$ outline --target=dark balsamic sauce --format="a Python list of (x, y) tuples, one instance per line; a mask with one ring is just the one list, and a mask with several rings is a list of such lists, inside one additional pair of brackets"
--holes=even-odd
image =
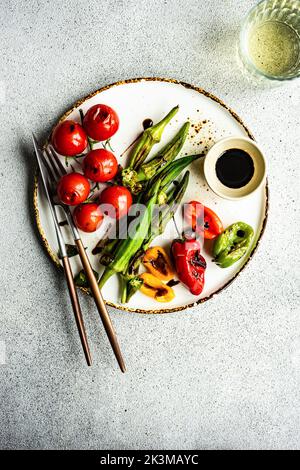
[(173, 279), (171, 279), (171, 280), (167, 282), (167, 286), (172, 287), (173, 287), (179, 284), (180, 282), (180, 281)]
[(253, 161), (251, 157), (248, 153), (243, 150), (239, 149), (228, 149), (219, 157), (216, 163), (216, 172), (217, 176), (221, 183), (230, 188), (237, 189), (243, 187), (248, 184), (251, 180), (254, 174), (254, 165)]
[(143, 129), (145, 130), (153, 126), (153, 122), (152, 119), (148, 118), (144, 120), (143, 123)]

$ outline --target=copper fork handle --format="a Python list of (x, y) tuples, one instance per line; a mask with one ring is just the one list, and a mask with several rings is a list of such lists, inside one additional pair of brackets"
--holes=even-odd
[(96, 279), (94, 274), (84, 247), (80, 238), (75, 241), (79, 254), (80, 258), (90, 286), (91, 291), (93, 296), (104, 327), (117, 360), (120, 368), (123, 373), (126, 369), (115, 331), (104, 301)]
[(81, 341), (85, 356), (88, 366), (92, 366), (92, 360), (90, 351), (87, 339), (81, 310), (77, 293), (68, 257), (63, 257), (62, 260), (63, 265), (66, 279), (71, 301), (76, 322)]

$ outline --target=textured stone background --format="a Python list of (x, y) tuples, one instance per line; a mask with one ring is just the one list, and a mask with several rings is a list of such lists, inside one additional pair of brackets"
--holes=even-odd
[[(273, 89), (257, 89), (241, 75), (235, 59), (235, 41), (241, 20), (254, 1), (248, 0), (110, 0), (48, 0), (3, 0), (1, 4), (0, 33), (1, 55), (0, 83), (1, 213), (0, 416), (0, 448), (192, 449), (223, 448), (299, 448), (300, 416), (299, 226), (300, 82)], [(49, 261), (36, 236), (30, 205), (32, 174), (30, 130), (42, 138), (62, 112), (80, 97), (106, 84), (125, 78), (151, 75), (177, 78), (203, 87), (221, 97), (239, 113), (268, 152), (271, 199), (269, 223), (260, 248), (247, 269), (227, 291), (195, 310), (166, 316), (144, 316), (111, 311), (130, 371), (124, 376), (119, 373), (98, 321), (91, 299), (81, 296), (95, 360), (94, 368), (88, 370), (84, 364), (63, 279)]]

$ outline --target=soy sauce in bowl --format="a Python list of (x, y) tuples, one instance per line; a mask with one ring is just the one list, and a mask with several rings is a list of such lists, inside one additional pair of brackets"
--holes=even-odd
[(211, 190), (224, 199), (235, 200), (248, 196), (259, 188), (264, 182), (266, 175), (266, 161), (263, 153), (261, 149), (253, 139), (242, 136), (231, 136), (219, 140), (210, 148), (205, 157), (203, 165), (203, 170), (206, 181)]
[(220, 156), (216, 162), (216, 173), (218, 178), (221, 183), (229, 188), (236, 189), (241, 188), (247, 185), (251, 180), (254, 174), (254, 165), (253, 161), (251, 157), (248, 153), (241, 149), (236, 148), (232, 148), (227, 150)]

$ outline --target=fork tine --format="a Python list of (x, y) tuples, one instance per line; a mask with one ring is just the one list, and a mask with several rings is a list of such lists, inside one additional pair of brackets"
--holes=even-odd
[(59, 168), (62, 175), (65, 174), (67, 174), (67, 172), (60, 159), (60, 158), (56, 152), (53, 148), (54, 147), (49, 147), (49, 149), (56, 163)]
[(50, 153), (48, 148), (45, 148), (45, 152), (47, 156), (47, 160), (52, 169), (52, 173), (54, 176), (54, 180), (57, 181), (61, 178), (62, 175), (61, 174), (55, 163), (53, 158), (52, 157), (51, 153)]
[(49, 178), (51, 182), (56, 182), (57, 179), (53, 173), (51, 165), (49, 165), (49, 159), (45, 157), (45, 156), (44, 152), (40, 152), (40, 154), (43, 164), (45, 167), (47, 171), (48, 180)]

